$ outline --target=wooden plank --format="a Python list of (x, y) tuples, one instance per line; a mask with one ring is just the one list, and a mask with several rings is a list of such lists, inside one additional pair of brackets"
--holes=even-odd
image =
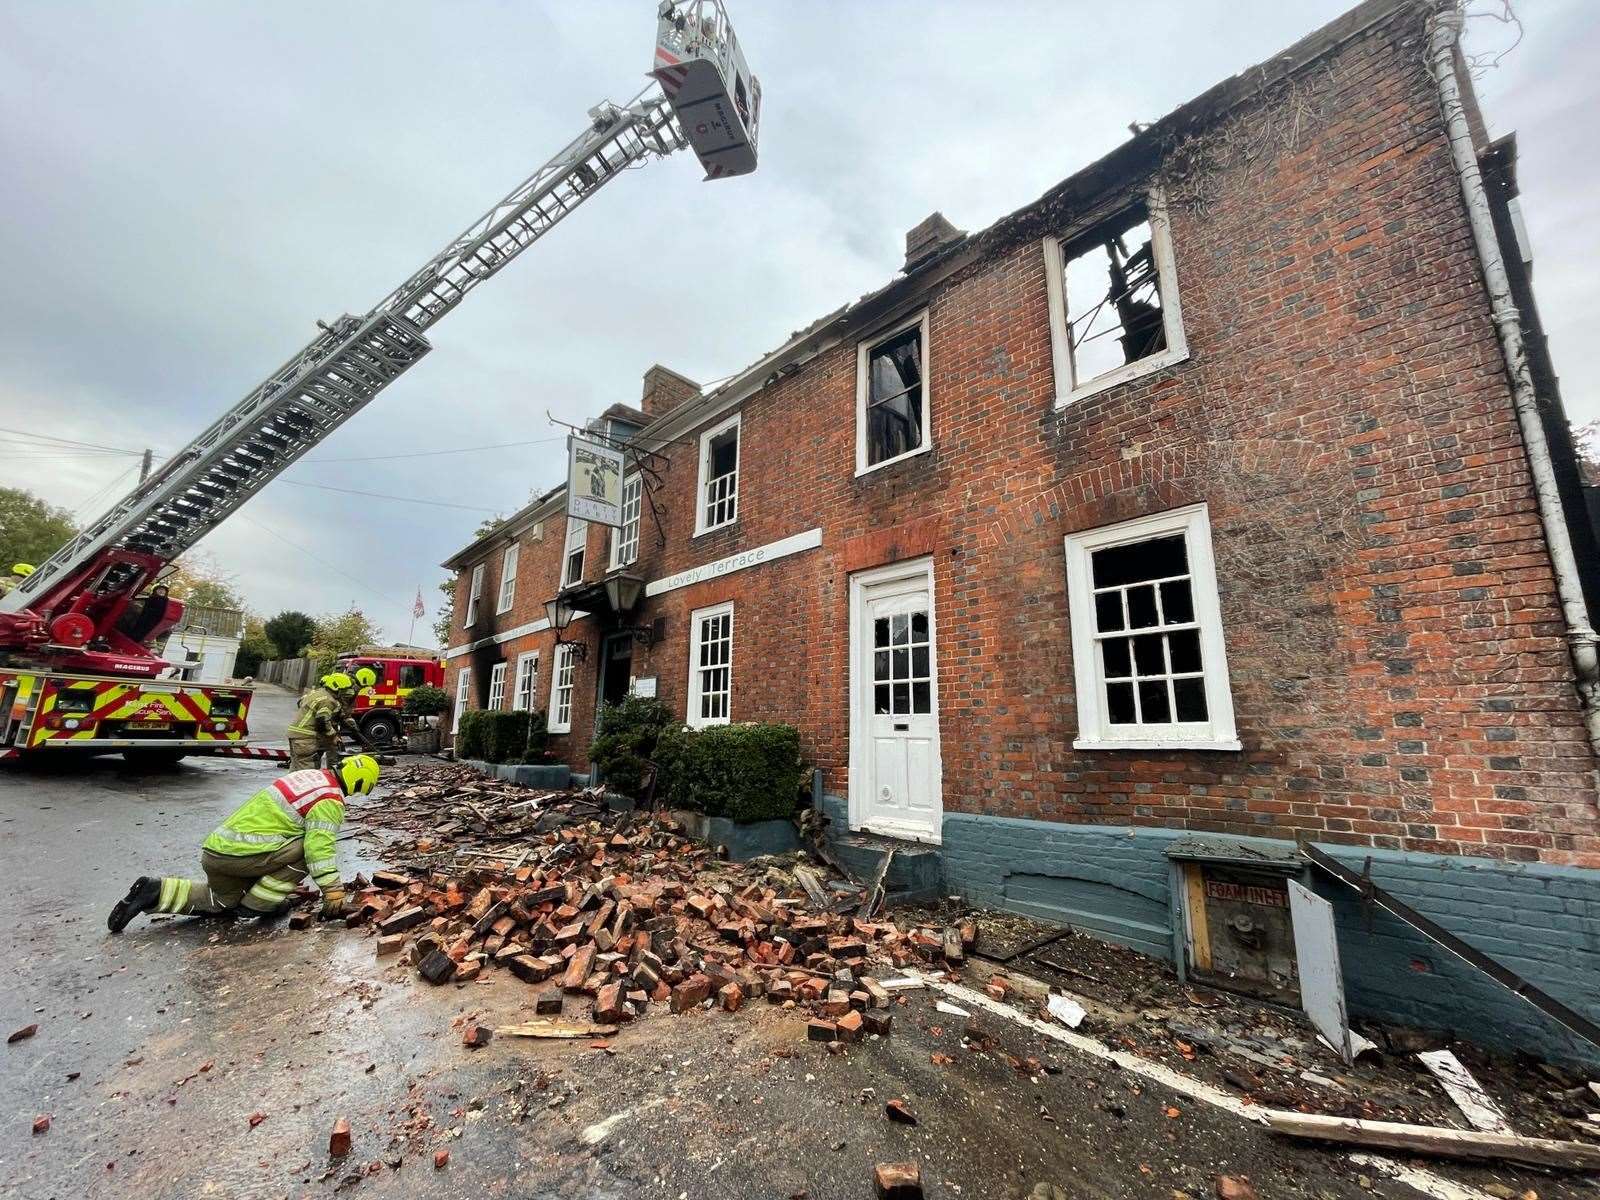
[(857, 915), (868, 920), (875, 915), (883, 901), (885, 880), (896, 851), (892, 847), (883, 857), (858, 911)]
[(1418, 1058), (1437, 1079), (1444, 1090), (1473, 1128), (1483, 1132), (1509, 1134), (1513, 1132), (1504, 1114), (1462, 1063), (1449, 1049), (1418, 1053)]
[(1192, 943), (1193, 965), (1195, 969), (1209, 972), (1213, 967), (1202, 871), (1197, 863), (1188, 863), (1183, 866), (1186, 895), (1186, 911)]
[(571, 1039), (615, 1034), (619, 1027), (615, 1025), (583, 1024), (572, 1024), (550, 1021), (537, 1021), (499, 1027), (496, 1031), (497, 1036), (551, 1039)]
[(1381, 1147), (1443, 1157), (1516, 1162), (1565, 1170), (1600, 1170), (1600, 1145), (1408, 1124), (1362, 1120), (1275, 1110), (1262, 1114), (1272, 1130), (1292, 1137), (1372, 1147)]
[(829, 903), (828, 899), (823, 890), (819, 880), (811, 870), (802, 866), (796, 866), (793, 872), (805, 890), (813, 905), (820, 909), (825, 909)]

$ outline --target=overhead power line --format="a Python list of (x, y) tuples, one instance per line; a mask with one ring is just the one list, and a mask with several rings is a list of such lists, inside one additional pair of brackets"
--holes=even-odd
[(484, 513), (498, 513), (500, 510), (462, 504), (343, 488), (297, 480), (283, 479), (282, 482), (297, 486), (365, 497), (437, 507)]

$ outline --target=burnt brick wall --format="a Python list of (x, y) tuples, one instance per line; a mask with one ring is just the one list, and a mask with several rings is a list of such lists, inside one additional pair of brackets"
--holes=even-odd
[[(990, 240), (988, 252), (929, 296), (932, 452), (855, 477), (856, 342), (837, 344), (742, 403), (740, 517), (733, 527), (694, 538), (696, 433), (662, 450), (671, 463), (659, 492), (665, 546), (646, 517), (637, 572), (651, 580), (820, 526), (822, 547), (647, 600), (641, 619), (666, 618), (666, 639), (636, 653), (635, 672), (658, 677), (661, 698), (683, 712), (691, 609), (735, 601), (733, 718), (791, 721), (835, 794), (848, 790), (848, 579), (851, 572), (921, 555), (933, 557), (945, 812), (1288, 837), (1305, 830), (1323, 842), (1600, 867), (1592, 770), (1528, 472), (1423, 49), (1420, 12), (1407, 8), (1237, 110), (1200, 140), (1170, 147), (1163, 168), (1188, 348), (1186, 362), (1057, 409), (1040, 234), (1075, 232), (1086, 213), (1048, 212)], [(1209, 509), (1241, 752), (1077, 752), (1063, 535), (1203, 500)], [(591, 651), (573, 728), (591, 715), (597, 653)], [(519, 606), (547, 598), (543, 585), (519, 589)]]

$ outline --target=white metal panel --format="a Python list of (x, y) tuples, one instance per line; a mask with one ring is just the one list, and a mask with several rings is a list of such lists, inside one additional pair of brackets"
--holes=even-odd
[(1291, 879), (1288, 884), (1302, 1007), (1316, 1028), (1347, 1064), (1352, 1061), (1352, 1047), (1343, 987), (1343, 981), (1332, 904)]

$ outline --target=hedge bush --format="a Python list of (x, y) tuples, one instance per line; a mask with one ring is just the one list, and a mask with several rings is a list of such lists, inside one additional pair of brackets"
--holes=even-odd
[(407, 714), (414, 716), (425, 716), (442, 714), (448, 710), (450, 701), (448, 695), (443, 689), (429, 685), (421, 685), (410, 691), (406, 697), (404, 707)]
[(658, 739), (655, 758), (658, 768), (657, 792), (669, 806), (696, 810), (713, 817), (726, 817), (743, 822), (791, 817), (799, 806), (805, 768), (800, 756), (798, 731), (792, 726), (776, 724), (742, 724), (710, 727), (700, 730), (675, 729), (664, 732)]
[[(507, 712), (488, 710), (470, 710), (462, 714), (455, 740), (456, 758), (499, 763), (523, 763), (531, 751), (536, 755), (544, 749), (545, 724), (540, 715), (525, 711)], [(533, 743), (536, 736), (539, 740), (536, 748)]]
[(641, 790), (648, 761), (655, 751), (659, 737), (673, 722), (671, 711), (659, 701), (652, 698), (630, 696), (620, 703), (603, 705), (597, 723), (599, 732), (591, 745), (589, 755), (591, 762), (599, 767), (608, 789), (636, 798)]
[(454, 739), (455, 754), (458, 759), (483, 760), (485, 756), (486, 721), (491, 714), (482, 710), (468, 710), (461, 713)]
[(520, 759), (523, 764), (538, 765), (545, 763), (549, 737), (547, 723), (547, 713), (543, 710), (536, 710), (529, 714), (529, 730), (525, 750)]

